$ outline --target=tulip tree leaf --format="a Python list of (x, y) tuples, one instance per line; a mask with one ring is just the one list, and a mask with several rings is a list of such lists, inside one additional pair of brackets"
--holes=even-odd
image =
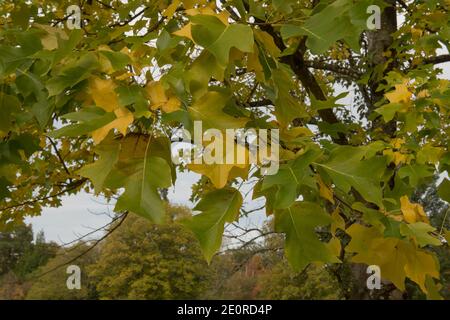
[(240, 24), (225, 25), (219, 18), (209, 15), (196, 15), (189, 18), (193, 24), (191, 28), (192, 32), (192, 36), (195, 42), (203, 47), (215, 56), (219, 64), (224, 66), (228, 63), (230, 48), (236, 48), (244, 52), (252, 52), (254, 40), (252, 29), (248, 26)]
[(327, 214), (323, 210), (318, 204), (309, 202), (297, 202), (287, 209), (275, 212), (275, 227), (277, 232), (282, 232), (286, 234), (286, 242), (285, 249), (286, 255), (290, 263), (296, 271), (300, 271), (311, 262), (339, 262), (339, 260), (326, 245), (318, 239), (314, 229), (319, 226), (325, 226), (331, 224), (332, 218)]
[(229, 223), (237, 220), (243, 200), (241, 194), (238, 190), (230, 188), (225, 188), (210, 192), (198, 203), (194, 210), (202, 212), (192, 217), (190, 220), (185, 220), (184, 223), (189, 229), (191, 229), (198, 239), (203, 250), (205, 256), (208, 261), (211, 261), (212, 257), (220, 247), (222, 239), (225, 223)]

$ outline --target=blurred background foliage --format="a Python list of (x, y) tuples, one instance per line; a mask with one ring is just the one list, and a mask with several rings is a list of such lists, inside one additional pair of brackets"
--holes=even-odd
[[(68, 247), (63, 247), (53, 242), (47, 242), (42, 231), (34, 235), (30, 225), (23, 225), (9, 232), (0, 232), (0, 299), (200, 299), (343, 299), (345, 291), (352, 285), (351, 277), (344, 277), (338, 281), (335, 271), (328, 266), (311, 264), (301, 272), (294, 272), (282, 254), (283, 235), (272, 233), (263, 240), (245, 243), (241, 246), (224, 249), (214, 257), (210, 265), (205, 262), (197, 241), (191, 233), (179, 225), (177, 220), (191, 214), (190, 209), (182, 206), (166, 205), (168, 224), (156, 225), (136, 215), (129, 215), (120, 223), (117, 219), (109, 228), (115, 230), (96, 246), (94, 241), (80, 241)], [(67, 262), (79, 266), (82, 272), (81, 290), (68, 290), (66, 284), (68, 276), (66, 272)], [(414, 283), (409, 282), (406, 294), (390, 298), (426, 299)], [(436, 204), (432, 190), (424, 187), (422, 196), (418, 195), (425, 207)], [(437, 253), (443, 267), (450, 265), (449, 252), (440, 247)], [(443, 276), (445, 288), (442, 293), (448, 299), (449, 274)], [(438, 211), (443, 216), (449, 206), (444, 201)], [(438, 223), (442, 221), (442, 216), (431, 218)], [(267, 224), (266, 229), (270, 230), (271, 226)]]

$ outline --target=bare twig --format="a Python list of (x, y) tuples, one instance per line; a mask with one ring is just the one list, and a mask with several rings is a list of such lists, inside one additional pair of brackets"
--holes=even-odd
[(111, 229), (103, 236), (99, 239), (94, 242), (94, 244), (80, 254), (73, 258), (63, 263), (62, 263), (47, 271), (34, 277), (33, 279), (38, 279), (52, 272), (56, 271), (56, 270), (73, 262), (85, 255), (94, 249), (99, 243), (105, 239), (110, 235), (118, 228), (120, 227), (125, 220), (128, 214), (128, 212), (126, 212), (122, 215), (122, 219), (118, 222), (118, 224)]
[(23, 206), (32, 204), (59, 196), (76, 189), (82, 185), (83, 183), (87, 181), (86, 177), (81, 179), (73, 182), (65, 189), (50, 195), (32, 200), (30, 200), (17, 204), (1, 208), (0, 207), (0, 212), (3, 211)]
[(50, 142), (53, 147), (54, 150), (65, 171), (70, 177), (71, 174), (66, 165), (59, 151), (55, 142), (48, 136), (46, 136)]

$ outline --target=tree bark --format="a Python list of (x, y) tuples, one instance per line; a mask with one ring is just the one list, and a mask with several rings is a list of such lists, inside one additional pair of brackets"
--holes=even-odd
[[(381, 29), (367, 32), (368, 48), (368, 57), (370, 69), (373, 70), (369, 80), (369, 90), (371, 94), (371, 104), (368, 109), (370, 114), (375, 108), (376, 103), (382, 100), (385, 94), (384, 90), (378, 91), (378, 88), (381, 83), (380, 79), (381, 79), (396, 67), (395, 51), (391, 51), (389, 59), (392, 59), (380, 74), (380, 67), (383, 68), (388, 61), (386, 54), (388, 48), (392, 45), (394, 40), (392, 35), (397, 29), (397, 19), (396, 0), (385, 0), (387, 6), (381, 15)], [(381, 126), (386, 134), (392, 137), (396, 130), (396, 121), (393, 120), (385, 124), (381, 124), (381, 116), (374, 121), (373, 126), (375, 128)]]

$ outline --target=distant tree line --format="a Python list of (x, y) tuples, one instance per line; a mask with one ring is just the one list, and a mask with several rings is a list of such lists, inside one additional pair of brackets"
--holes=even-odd
[[(179, 220), (192, 214), (187, 207), (167, 205), (167, 224), (156, 225), (136, 215), (128, 215), (125, 220), (115, 219), (108, 229), (115, 229), (98, 245), (93, 241), (80, 241), (66, 248), (53, 242), (46, 242), (43, 231), (38, 232), (33, 241), (33, 232), (30, 225), (19, 226), (12, 231), (0, 233), (0, 299), (345, 299), (345, 293), (352, 285), (351, 273), (338, 279), (333, 268), (326, 265), (310, 265), (301, 272), (294, 272), (283, 257), (282, 249), (283, 235), (272, 232), (272, 225), (265, 226), (267, 236), (260, 241), (249, 241), (240, 246), (231, 246), (214, 257), (210, 265), (206, 263), (196, 239), (190, 232), (180, 226)], [(80, 266), (82, 273), (81, 290), (69, 290), (66, 285), (68, 263)], [(419, 198), (426, 204), (431, 202), (435, 212), (443, 213), (449, 206), (445, 203), (437, 203), (433, 190), (426, 189)], [(403, 298), (423, 299), (423, 295), (411, 281), (408, 285), (408, 295)], [(448, 247), (437, 252), (443, 266), (449, 266)], [(443, 223), (442, 217), (431, 217), (438, 223)], [(444, 296), (449, 297), (448, 288), (443, 290)], [(390, 293), (386, 298), (401, 298)], [(450, 283), (446, 274), (445, 283)], [(376, 298), (382, 297), (381, 292)]]

